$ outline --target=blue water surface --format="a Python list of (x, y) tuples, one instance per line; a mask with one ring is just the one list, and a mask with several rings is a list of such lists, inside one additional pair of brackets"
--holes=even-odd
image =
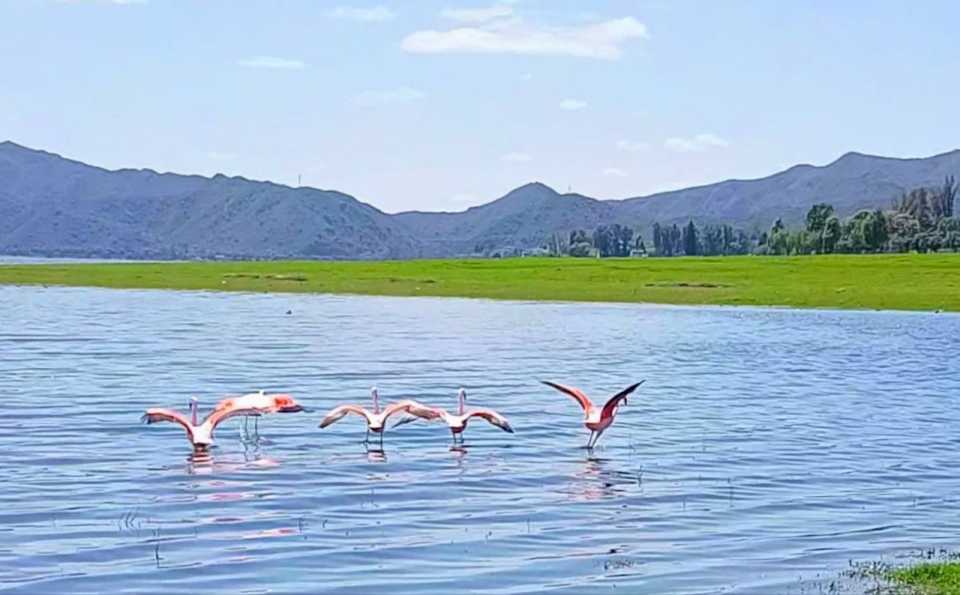
[[(954, 548), (960, 540), (960, 440), (956, 402), (960, 392), (960, 315), (506, 302), (457, 299), (347, 297), (24, 287), (0, 287), (0, 390), (6, 404), (0, 423), (0, 590), (23, 593), (539, 593), (817, 593), (856, 560), (890, 559), (924, 547)], [(322, 431), (316, 427), (325, 410), (345, 401), (366, 404), (373, 384), (385, 400), (413, 397), (434, 405), (454, 407), (458, 387), (466, 387), (471, 405), (498, 408), (518, 430), (512, 436), (479, 421), (470, 426), (464, 448), (451, 450), (450, 435), (438, 425), (412, 423), (387, 433), (384, 453), (367, 451), (359, 418), (348, 418)], [(290, 392), (313, 411), (262, 418), (258, 445), (241, 440), (242, 420), (230, 420), (219, 429), (212, 460), (193, 460), (179, 427), (138, 423), (145, 407), (184, 407), (195, 394), (206, 409), (225, 395), (258, 390)], [(601, 400), (634, 380), (647, 379), (591, 454), (581, 414), (574, 400), (537, 383), (541, 378), (576, 385)]]

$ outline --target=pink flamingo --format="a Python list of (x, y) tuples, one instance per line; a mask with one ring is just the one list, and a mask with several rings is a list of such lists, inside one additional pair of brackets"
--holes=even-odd
[(346, 404), (336, 407), (329, 412), (319, 424), (319, 428), (325, 428), (350, 414), (360, 415), (365, 419), (367, 428), (364, 443), (368, 445), (371, 432), (379, 435), (381, 448), (383, 444), (383, 434), (387, 420), (396, 413), (403, 412), (429, 419), (436, 417), (432, 409), (414, 400), (406, 399), (387, 405), (381, 412), (378, 389), (374, 387), (370, 389), (373, 402), (373, 410), (370, 411), (359, 405), (351, 404)]
[(583, 392), (576, 388), (570, 387), (547, 381), (542, 381), (542, 383), (566, 394), (574, 398), (584, 410), (585, 415), (584, 426), (592, 432), (585, 448), (592, 449), (602, 434), (613, 422), (621, 401), (625, 404), (627, 397), (639, 387), (645, 381), (641, 381), (630, 386), (613, 396), (604, 404), (602, 408), (595, 406), (592, 402)]
[[(229, 407), (233, 407), (243, 409), (256, 409), (257, 412), (244, 414), (244, 438), (248, 437), (248, 419), (253, 416), (255, 420), (254, 436), (258, 436), (258, 421), (260, 416), (264, 413), (268, 413), (273, 404), (274, 397), (289, 397), (289, 395), (281, 394), (267, 394), (262, 390), (256, 392), (234, 397), (228, 397), (218, 402), (214, 409), (216, 410)], [(306, 411), (306, 409), (301, 407), (298, 411)]]
[(491, 424), (509, 433), (514, 433), (513, 429), (506, 418), (494, 410), (483, 408), (465, 410), (466, 392), (464, 388), (460, 388), (458, 392), (458, 413), (454, 415), (442, 408), (429, 408), (433, 415), (419, 415), (402, 419), (396, 423), (394, 427), (414, 421), (419, 417), (430, 420), (440, 418), (451, 431), (455, 445), (458, 441), (458, 436), (462, 444), (462, 435), (470, 419), (476, 417), (486, 420)]
[(170, 422), (179, 424), (186, 430), (187, 436), (193, 447), (195, 452), (207, 452), (214, 442), (213, 437), (214, 431), (219, 424), (235, 416), (295, 412), (304, 410), (290, 395), (271, 395), (261, 403), (262, 407), (240, 406), (233, 404), (227, 404), (215, 409), (205, 417), (202, 423), (198, 423), (197, 399), (193, 397), (190, 402), (190, 420), (180, 412), (171, 409), (159, 408), (148, 409), (141, 419), (144, 423), (151, 424), (161, 422)]

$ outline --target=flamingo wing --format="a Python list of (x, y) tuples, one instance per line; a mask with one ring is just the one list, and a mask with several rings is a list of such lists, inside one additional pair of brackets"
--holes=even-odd
[(624, 400), (640, 386), (646, 381), (642, 380), (629, 386), (612, 397), (605, 403), (601, 413), (601, 419), (612, 416), (616, 408), (619, 406), (620, 402)]
[(217, 408), (210, 412), (203, 420), (203, 424), (210, 424), (211, 430), (221, 423), (234, 417), (243, 416), (254, 416), (259, 415), (265, 411), (257, 407), (232, 404), (229, 406)]
[(233, 406), (240, 397), (234, 396), (227, 396), (221, 400), (215, 405), (214, 409), (219, 409)]
[(589, 412), (593, 407), (591, 400), (581, 391), (579, 389), (547, 381), (541, 381), (542, 383), (568, 395), (574, 398), (578, 402), (585, 412)]
[(466, 416), (466, 419), (477, 417), (484, 419), (493, 425), (509, 433), (514, 433), (514, 431), (508, 420), (496, 411), (488, 409), (478, 409), (470, 411)]
[(422, 419), (431, 420), (438, 419), (441, 415), (440, 410), (411, 399), (406, 399), (387, 406), (384, 411), (384, 418), (385, 420), (392, 415), (399, 412), (403, 412)]
[(141, 417), (141, 421), (147, 424), (151, 424), (161, 422), (169, 422), (181, 425), (185, 430), (192, 442), (194, 435), (193, 428), (189, 421), (184, 415), (177, 411), (163, 408), (152, 408), (146, 410), (145, 414)]
[(357, 405), (341, 405), (331, 410), (323, 419), (318, 426), (324, 428), (338, 421), (347, 415), (352, 413), (363, 417), (369, 425), (371, 422), (370, 414), (362, 407)]
[(396, 405), (404, 404), (402, 408), (398, 408), (398, 411), (403, 411), (406, 415), (393, 424), (393, 428), (403, 425), (422, 419), (429, 421), (444, 419), (447, 414), (444, 409), (432, 407), (412, 400), (405, 400)]
[(257, 392), (236, 396), (234, 395), (228, 396), (218, 402), (214, 408), (216, 410), (234, 407), (243, 407), (254, 406), (266, 408), (270, 401), (270, 396), (266, 395), (262, 390)]

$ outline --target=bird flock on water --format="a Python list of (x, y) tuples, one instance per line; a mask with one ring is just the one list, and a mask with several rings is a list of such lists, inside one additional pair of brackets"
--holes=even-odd
[[(323, 429), (352, 414), (363, 418), (366, 428), (364, 442), (369, 446), (372, 434), (377, 435), (381, 449), (389, 418), (397, 416), (392, 428), (420, 420), (441, 423), (449, 429), (454, 445), (462, 444), (464, 432), (472, 419), (482, 420), (508, 433), (514, 433), (513, 427), (502, 414), (490, 408), (466, 408), (467, 392), (461, 387), (458, 392), (456, 412), (451, 412), (443, 408), (427, 405), (412, 399), (405, 399), (388, 404), (381, 409), (379, 391), (375, 387), (371, 389), (372, 410), (356, 404), (342, 404), (329, 411), (318, 425)], [(271, 414), (305, 412), (305, 408), (288, 394), (270, 394), (259, 392), (222, 399), (202, 421), (198, 421), (198, 400), (192, 397), (189, 404), (189, 416), (173, 409), (161, 408), (149, 408), (142, 417), (142, 421), (148, 424), (163, 422), (175, 423), (183, 427), (195, 453), (207, 453), (214, 443), (214, 432), (219, 424), (236, 417), (244, 417), (244, 433), (249, 433), (249, 418), (253, 418), (256, 433), (260, 417)], [(544, 385), (551, 387), (575, 399), (584, 412), (584, 426), (591, 432), (585, 448), (592, 449), (602, 435), (613, 423), (620, 406), (627, 404), (627, 399), (644, 381), (634, 383), (611, 397), (602, 405), (594, 404), (584, 392), (576, 388), (543, 380)]]

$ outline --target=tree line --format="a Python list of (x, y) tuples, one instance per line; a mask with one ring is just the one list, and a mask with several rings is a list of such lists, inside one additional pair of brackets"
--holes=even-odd
[(599, 226), (590, 232), (582, 229), (573, 230), (568, 235), (556, 233), (550, 236), (542, 249), (549, 255), (563, 255), (577, 257), (597, 256), (601, 257), (702, 255), (707, 256), (749, 254), (757, 239), (729, 225), (706, 225), (700, 228), (692, 221), (681, 227), (676, 224), (665, 226), (655, 223), (652, 228), (653, 254), (649, 253), (642, 236), (629, 227), (618, 224)]
[(780, 219), (775, 221), (769, 233), (760, 237), (756, 252), (766, 254), (805, 254), (903, 252), (934, 252), (942, 250), (960, 251), (960, 220), (954, 216), (958, 186), (953, 176), (948, 176), (940, 187), (933, 188), (921, 187), (905, 193), (893, 201), (890, 209), (863, 210), (844, 220), (835, 215), (833, 207), (825, 203), (815, 205), (808, 211), (804, 228), (789, 231)]
[(548, 239), (544, 249), (549, 255), (565, 255), (577, 257), (599, 256), (604, 257), (621, 257), (642, 254), (646, 254), (646, 247), (641, 236), (635, 233), (632, 228), (618, 224), (600, 226), (589, 232), (582, 229), (573, 230), (567, 234), (554, 233)]
[(839, 218), (830, 204), (820, 203), (810, 207), (803, 228), (790, 230), (779, 217), (769, 231), (749, 233), (726, 224), (698, 226), (692, 219), (685, 225), (654, 223), (652, 227), (652, 250), (649, 254), (641, 234), (631, 228), (620, 224), (602, 225), (591, 231), (577, 229), (565, 234), (556, 233), (550, 236), (543, 247), (543, 252), (551, 255), (616, 257), (633, 256), (705, 256), (759, 254), (786, 255), (844, 253), (960, 251), (960, 219), (955, 216), (958, 186), (953, 176), (947, 176), (941, 186), (916, 188), (895, 199), (889, 209), (862, 210), (847, 218)]

